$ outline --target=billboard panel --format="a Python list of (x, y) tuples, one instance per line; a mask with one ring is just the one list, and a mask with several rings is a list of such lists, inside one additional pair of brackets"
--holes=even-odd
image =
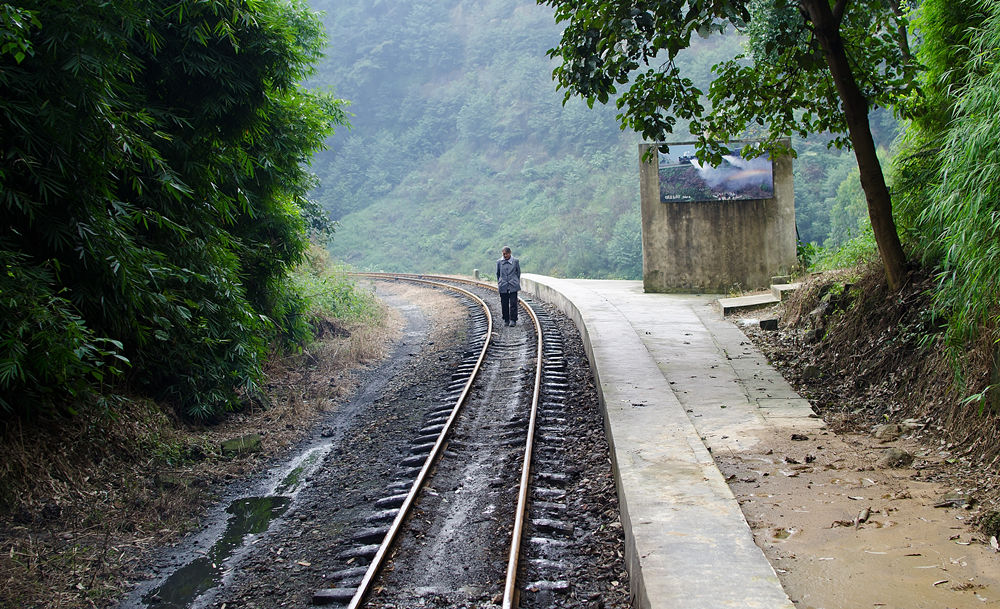
[(702, 164), (695, 156), (695, 146), (691, 144), (671, 144), (669, 153), (660, 152), (658, 165), (660, 202), (702, 202), (706, 201), (770, 199), (774, 197), (772, 164), (769, 157), (763, 156), (751, 159), (743, 159), (737, 151), (725, 156), (718, 167)]

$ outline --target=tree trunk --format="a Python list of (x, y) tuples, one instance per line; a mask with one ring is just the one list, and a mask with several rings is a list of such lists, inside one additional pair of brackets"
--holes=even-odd
[[(840, 15), (835, 16), (828, 0), (799, 0), (801, 5), (812, 24), (814, 33), (827, 61), (836, 87), (842, 101), (850, 139), (857, 159), (862, 187), (864, 191), (876, 243), (890, 289), (899, 290), (906, 280), (906, 261), (892, 215), (891, 199), (877, 155), (868, 117), (869, 105), (859, 88), (851, 70), (839, 29)], [(847, 2), (840, 0), (837, 7), (839, 12)]]

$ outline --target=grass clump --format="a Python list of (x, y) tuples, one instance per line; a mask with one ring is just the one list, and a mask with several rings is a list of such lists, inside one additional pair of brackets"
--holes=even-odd
[(382, 312), (372, 291), (361, 289), (349, 275), (350, 271), (347, 265), (335, 263), (326, 249), (313, 245), (309, 249), (306, 255), (306, 260), (291, 272), (290, 277), (295, 289), (306, 299), (308, 312), (315, 326), (322, 319), (334, 318), (344, 322), (371, 322), (377, 320)]

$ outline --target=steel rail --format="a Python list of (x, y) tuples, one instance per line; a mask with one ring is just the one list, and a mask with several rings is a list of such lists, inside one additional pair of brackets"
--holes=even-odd
[(531, 465), (534, 443), (535, 428), (540, 392), (543, 363), (543, 338), (540, 321), (529, 305), (525, 304), (525, 308), (532, 320), (536, 331), (537, 340), (536, 351), (536, 370), (522, 470), (514, 526), (511, 537), (511, 544), (505, 581), (505, 586), (502, 604), (503, 609), (517, 609), (519, 597), (516, 585), (521, 542), (527, 505)]
[[(527, 508), (534, 440), (543, 366), (543, 336), (539, 319), (531, 307), (524, 303), (524, 308), (531, 319), (537, 336), (536, 347), (536, 370), (527, 430), (526, 441), (518, 494), (518, 499), (511, 539), (502, 605), (503, 609), (514, 609), (518, 607), (519, 596), (516, 584), (521, 542), (523, 535), (525, 516)], [(438, 285), (446, 285), (430, 279), (446, 282), (464, 283), (495, 290), (494, 286), (484, 282), (470, 279), (436, 275), (377, 273), (353, 273), (357, 275), (381, 279), (401, 279)], [(371, 566), (362, 583), (370, 585), (369, 576), (372, 572)], [(422, 480), (425, 472), (422, 470), (414, 487)], [(348, 609), (357, 609), (358, 605), (353, 600)], [(403, 507), (408, 508), (410, 500), (409, 495)], [(492, 334), (492, 318), (490, 315), (490, 327), (488, 331)], [(383, 554), (381, 546), (376, 560)], [(397, 521), (401, 520), (402, 508), (401, 513), (397, 515)], [(450, 426), (452, 418), (449, 418), (447, 430)], [(484, 346), (483, 355), (488, 345), (488, 341)], [(432, 455), (438, 450), (436, 445)], [(455, 286), (449, 286), (464, 292)], [(482, 360), (482, 354), (476, 368)], [(355, 600), (360, 597), (356, 593)], [(392, 529), (391, 534), (396, 535)]]
[(409, 276), (368, 273), (351, 273), (355, 275), (366, 276), (378, 279), (398, 279), (437, 286), (457, 291), (471, 298), (484, 309), (487, 319), (487, 335), (474, 369), (465, 385), (428, 456), (410, 489), (349, 604), (347, 609), (357, 609), (362, 603), (383, 564), (394, 541), (433, 464), (436, 460), (456, 418), (468, 395), (485, 358), (492, 334), (493, 320), (488, 306), (480, 297), (457, 286)]

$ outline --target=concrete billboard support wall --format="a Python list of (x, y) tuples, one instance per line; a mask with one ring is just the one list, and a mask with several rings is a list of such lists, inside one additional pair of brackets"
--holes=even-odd
[(796, 237), (792, 167), (792, 158), (786, 157), (772, 159), (773, 198), (759, 199), (663, 202), (661, 196), (659, 163), (654, 153), (652, 160), (643, 161), (646, 151), (656, 144), (642, 144), (640, 150), (641, 204), (644, 290), (648, 292), (727, 293), (733, 290), (750, 290), (768, 287), (771, 277), (787, 273), (796, 264)]

